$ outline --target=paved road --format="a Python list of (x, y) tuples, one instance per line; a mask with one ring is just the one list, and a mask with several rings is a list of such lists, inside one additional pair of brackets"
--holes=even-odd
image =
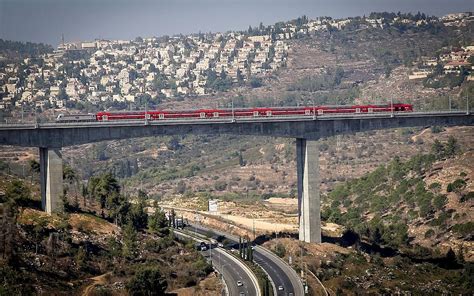
[[(214, 267), (221, 273), (228, 288), (230, 296), (240, 296), (242, 291), (247, 296), (257, 296), (257, 288), (245, 269), (232, 258), (230, 254), (227, 254), (222, 248), (212, 248), (212, 255), (210, 250), (201, 252), (205, 257), (210, 258)], [(190, 235), (175, 229), (175, 234), (182, 237), (191, 238), (188, 236)], [(242, 286), (237, 285), (238, 280), (242, 282)], [(205, 241), (201, 239), (195, 239), (198, 241)]]
[[(246, 295), (253, 296), (257, 296), (256, 287), (254, 287), (253, 282), (247, 272), (230, 257), (231, 255), (228, 254), (223, 250), (219, 248), (212, 248), (212, 263), (217, 270), (222, 274), (226, 282), (229, 292), (231, 296), (235, 295), (239, 296), (242, 291)], [(203, 252), (207, 258), (210, 256), (210, 250)], [(243, 285), (238, 287), (237, 283), (239, 281), (241, 281)]]
[[(286, 296), (292, 293), (296, 296), (303, 296), (303, 287), (301, 282), (294, 270), (275, 255), (261, 247), (256, 246), (254, 253), (254, 261), (262, 267), (268, 274), (275, 285), (276, 291), (278, 296)], [(203, 234), (207, 234), (211, 231), (218, 235), (222, 235), (233, 242), (238, 243), (238, 237), (233, 236), (231, 235), (217, 230), (209, 229), (200, 225), (191, 224), (192, 230)], [(283, 290), (278, 290), (279, 285), (283, 287)]]

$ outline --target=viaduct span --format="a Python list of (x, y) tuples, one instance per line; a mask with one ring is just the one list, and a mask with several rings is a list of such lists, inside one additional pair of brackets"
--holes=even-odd
[(0, 126), (0, 145), (9, 145), (25, 147), (39, 147), (41, 174), (41, 192), (43, 209), (49, 213), (63, 210), (60, 197), (63, 191), (61, 147), (102, 141), (144, 137), (190, 134), (230, 134), (296, 138), (299, 221), (299, 239), (308, 242), (321, 242), (319, 155), (318, 139), (341, 134), (347, 134), (375, 130), (406, 127), (426, 127), (435, 125), (450, 126), (465, 126), (474, 125), (474, 116), (468, 112), (412, 112), (405, 113), (352, 114), (342, 115), (324, 115), (313, 118), (308, 116), (240, 118), (236, 121), (227, 119), (191, 119), (152, 121), (121, 121), (74, 123), (10, 124)]

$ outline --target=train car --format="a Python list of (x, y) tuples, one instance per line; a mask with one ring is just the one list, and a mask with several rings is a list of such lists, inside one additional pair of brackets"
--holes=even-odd
[(66, 114), (60, 113), (56, 118), (56, 122), (60, 122), (64, 123), (71, 122), (93, 122), (97, 121), (97, 119), (96, 114)]
[(113, 112), (103, 111), (96, 114), (60, 114), (55, 121), (60, 122), (95, 121), (142, 120), (151, 120), (149, 121), (164, 120), (199, 119), (222, 118), (244, 118), (257, 117), (262, 118), (266, 117), (299, 116), (310, 116), (314, 117), (318, 116), (340, 114), (346, 114), (396, 112), (412, 112), (414, 107), (410, 104), (406, 104), (396, 103), (398, 104), (376, 105), (355, 105), (321, 106), (283, 107), (265, 107), (247, 108), (225, 109), (206, 109), (184, 110), (162, 110), (140, 111), (123, 111)]

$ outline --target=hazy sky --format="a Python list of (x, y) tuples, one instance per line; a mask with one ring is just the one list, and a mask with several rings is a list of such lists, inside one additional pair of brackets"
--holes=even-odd
[(56, 46), (60, 41), (63, 33), (66, 41), (92, 40), (97, 38), (112, 39), (133, 39), (138, 36), (159, 36), (167, 34), (207, 32), (224, 32), (228, 30), (238, 30), (247, 29), (249, 25), (255, 26), (262, 22), (266, 25), (295, 18), (304, 14), (311, 18), (321, 16), (342, 17), (364, 15), (373, 11), (414, 12), (421, 11), (427, 14), (440, 16), (448, 13), (474, 10), (474, 0), (153, 0), (4, 0), (0, 0), (0, 38), (12, 40), (43, 42)]

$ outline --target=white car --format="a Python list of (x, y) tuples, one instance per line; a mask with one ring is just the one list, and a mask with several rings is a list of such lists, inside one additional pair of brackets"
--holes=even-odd
[(280, 285), (279, 287), (278, 285), (278, 290), (281, 291), (285, 290), (284, 289), (284, 287)]
[(237, 286), (240, 286), (238, 287), (242, 286), (243, 286), (243, 285), (242, 281), (238, 280), (240, 281), (237, 281)]

